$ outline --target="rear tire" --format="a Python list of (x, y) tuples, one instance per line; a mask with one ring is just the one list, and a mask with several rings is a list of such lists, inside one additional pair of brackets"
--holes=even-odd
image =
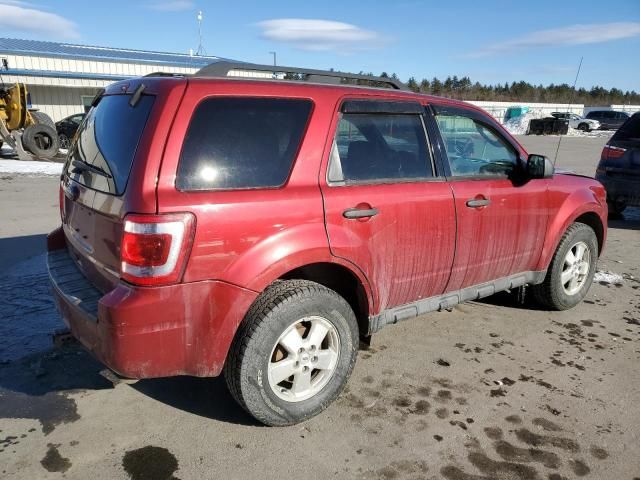
[(532, 287), (533, 296), (539, 304), (554, 310), (565, 310), (573, 307), (582, 301), (590, 288), (596, 268), (598, 256), (598, 243), (595, 233), (592, 228), (585, 224), (576, 222), (569, 227), (563, 236), (555, 252), (543, 283)]
[(271, 426), (283, 426), (295, 424), (317, 415), (330, 405), (342, 391), (354, 367), (359, 339), (357, 321), (348, 303), (337, 293), (319, 284), (303, 280), (277, 281), (265, 290), (249, 310), (234, 339), (224, 369), (224, 374), (231, 394), (245, 410), (263, 424)]
[(23, 147), (37, 157), (44, 159), (51, 159), (58, 153), (59, 147), (59, 142), (57, 133), (54, 128), (44, 124), (36, 124), (25, 128), (22, 138)]
[(588, 132), (590, 131), (590, 127), (588, 124), (584, 123), (580, 123), (578, 126), (578, 130), (585, 131), (583, 132)]

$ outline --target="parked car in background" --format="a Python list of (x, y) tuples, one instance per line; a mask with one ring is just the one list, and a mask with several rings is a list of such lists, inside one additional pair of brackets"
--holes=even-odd
[(76, 132), (86, 115), (84, 112), (79, 114), (75, 114), (58, 121), (55, 125), (58, 135), (61, 150), (62, 149), (68, 149)]
[(569, 120), (569, 127), (583, 131), (587, 131), (586, 132), (599, 129), (601, 125), (599, 121), (582, 117), (574, 113), (560, 112), (554, 112), (550, 114), (557, 119)]
[[(230, 71), (240, 69), (273, 73), (271, 66), (217, 62), (192, 75), (158, 74), (111, 84), (95, 101), (72, 146), (60, 179), (61, 226), (48, 236), (48, 269), (56, 302), (72, 333), (105, 364), (122, 375), (135, 378), (187, 375), (206, 377), (224, 373), (231, 394), (251, 415), (267, 425), (291, 425), (320, 413), (340, 395), (355, 365), (359, 343), (389, 324), (528, 284), (535, 299), (548, 310), (564, 310), (575, 306), (587, 295), (606, 236), (606, 201), (604, 187), (592, 178), (555, 173), (548, 158), (528, 153), (491, 115), (465, 102), (413, 93), (394, 79), (278, 67), (278, 72), (295, 73), (310, 81), (226, 78)], [(390, 88), (332, 84), (342, 79)]]
[(629, 118), (618, 130), (604, 147), (602, 152), (600, 161), (596, 171), (596, 178), (604, 185), (607, 192), (607, 201), (609, 205), (609, 211), (618, 214), (622, 213), (627, 206), (640, 206), (640, 111)]
[(604, 130), (617, 129), (630, 117), (629, 113), (610, 110), (595, 110), (588, 113), (585, 118), (591, 120), (596, 120), (601, 124), (600, 128)]

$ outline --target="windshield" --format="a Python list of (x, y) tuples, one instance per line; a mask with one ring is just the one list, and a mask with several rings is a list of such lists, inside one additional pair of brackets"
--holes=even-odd
[(71, 150), (67, 161), (66, 172), (72, 179), (92, 189), (120, 196), (124, 192), (136, 151), (154, 101), (154, 96), (142, 95), (133, 108), (129, 103), (132, 97), (128, 95), (104, 96), (88, 113), (78, 132), (78, 136)]

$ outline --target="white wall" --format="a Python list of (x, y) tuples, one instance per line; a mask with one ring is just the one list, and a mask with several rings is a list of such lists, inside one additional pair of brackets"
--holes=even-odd
[(88, 96), (93, 97), (99, 90), (99, 88), (91, 87), (78, 88), (34, 85), (26, 85), (31, 95), (32, 106), (49, 115), (54, 121), (58, 121), (70, 115), (84, 112), (84, 107), (82, 101), (82, 96)]
[(549, 115), (553, 112), (568, 112), (575, 113), (579, 115), (583, 115), (584, 104), (572, 104), (572, 105), (557, 103), (514, 102), (470, 101), (467, 102), (482, 108), (489, 113), (502, 123), (507, 109), (511, 107), (529, 107), (530, 110), (540, 111), (545, 115)]
[[(193, 73), (199, 69), (199, 67), (188, 67), (189, 56), (185, 56), (185, 67), (166, 66), (161, 63), (155, 64), (145, 64), (132, 62), (116, 61), (81, 60), (73, 59), (44, 57), (21, 55), (2, 55), (7, 59), (10, 69), (24, 69), (28, 70), (84, 73), (105, 74), (127, 76), (142, 76), (153, 72), (162, 71), (170, 73)], [(211, 57), (214, 60), (218, 57)]]
[(640, 111), (640, 105), (618, 105), (590, 106), (586, 107), (582, 104), (573, 104), (570, 106), (566, 104), (552, 103), (518, 102), (467, 101), (481, 108), (489, 113), (502, 123), (507, 109), (513, 107), (527, 106), (531, 110), (540, 111), (545, 115), (549, 115), (553, 112), (568, 112), (575, 113), (579, 115), (586, 115), (589, 111), (598, 110), (609, 110), (624, 111), (630, 113), (634, 113)]
[(585, 113), (585, 116), (588, 112), (596, 110), (610, 110), (621, 111), (626, 112), (632, 114), (636, 112), (640, 111), (640, 105), (623, 105), (619, 104), (619, 105), (612, 104), (612, 105), (599, 106), (595, 106), (585, 107), (584, 115)]

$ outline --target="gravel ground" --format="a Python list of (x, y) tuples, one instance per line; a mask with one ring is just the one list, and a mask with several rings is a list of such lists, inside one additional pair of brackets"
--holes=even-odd
[[(222, 379), (173, 378), (141, 381), (133, 384), (111, 382), (99, 374), (103, 368), (75, 344), (52, 349), (46, 334), (61, 325), (47, 291), (43, 257), (35, 255), (44, 246), (44, 234), (58, 224), (56, 178), (12, 177), (0, 180), (0, 264), (4, 272), (0, 279), (0, 478), (145, 479), (312, 478), (496, 480), (629, 479), (640, 478), (640, 404), (640, 379), (637, 366), (640, 352), (640, 209), (630, 209), (624, 219), (610, 220), (608, 245), (598, 269), (622, 275), (620, 284), (595, 283), (584, 303), (567, 312), (545, 312), (517, 302), (513, 295), (503, 294), (388, 327), (374, 337), (371, 349), (362, 351), (346, 392), (324, 414), (301, 425), (287, 428), (260, 428), (232, 402)], [(605, 138), (563, 138), (557, 165), (592, 176)], [(554, 156), (558, 137), (521, 137), (522, 143), (532, 152)]]

